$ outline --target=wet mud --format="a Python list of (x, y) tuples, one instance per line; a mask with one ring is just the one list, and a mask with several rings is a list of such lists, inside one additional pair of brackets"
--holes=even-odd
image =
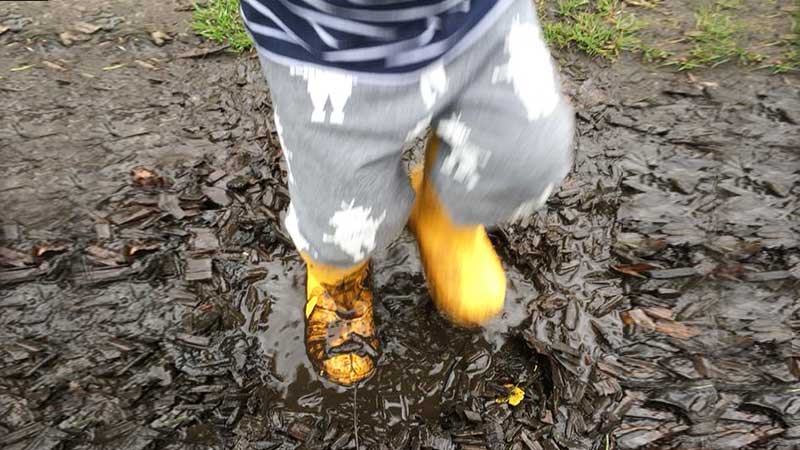
[[(566, 89), (578, 113), (577, 158), (573, 174), (535, 217), (490, 231), (510, 274), (504, 315), (481, 331), (457, 330), (438, 315), (430, 302), (413, 239), (407, 233), (375, 257), (376, 320), (383, 350), (375, 376), (355, 389), (339, 389), (314, 374), (304, 354), (302, 312), (304, 271), (281, 224), (288, 201), (280, 149), (272, 122), (268, 90), (254, 58), (230, 56), (186, 33), (186, 13), (171, 10), (158, 22), (112, 3), (75, 14), (82, 25), (38, 15), (29, 7), (0, 9), (1, 89), (5, 107), (0, 125), (2, 234), (0, 273), (0, 448), (19, 449), (462, 449), (791, 449), (800, 447), (800, 208), (799, 79), (727, 67), (690, 76), (666, 72), (629, 59), (607, 66), (570, 54), (559, 54)], [(526, 394), (517, 406), (506, 402), (513, 386)]]

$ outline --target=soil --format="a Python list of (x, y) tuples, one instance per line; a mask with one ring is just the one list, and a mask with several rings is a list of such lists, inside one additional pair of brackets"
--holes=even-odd
[[(82, 10), (54, 2), (11, 3), (0, 7), (0, 86), (4, 106), (0, 123), (2, 237), (0, 271), (0, 447), (11, 449), (401, 449), (791, 449), (800, 447), (800, 204), (800, 90), (797, 75), (775, 76), (730, 65), (694, 74), (669, 72), (628, 57), (609, 65), (567, 52), (557, 54), (578, 118), (577, 160), (572, 174), (543, 210), (527, 221), (491, 231), (508, 269), (510, 290), (504, 315), (481, 332), (456, 329), (439, 317), (429, 300), (413, 240), (406, 234), (375, 258), (376, 313), (383, 351), (376, 376), (354, 389), (337, 388), (323, 381), (309, 368), (302, 342), (303, 269), (281, 225), (288, 198), (280, 150), (272, 122), (268, 88), (252, 55), (236, 57), (190, 34), (188, 3), (148, 2), (84, 2)], [(517, 407), (502, 401), (511, 384), (527, 394)]]
[[(632, 13), (641, 24), (638, 35), (645, 46), (671, 53), (679, 60), (687, 57), (695, 45), (692, 38), (711, 39), (722, 37), (713, 35), (703, 36), (698, 33), (698, 13), (704, 9), (718, 13), (722, 17), (729, 16), (730, 22), (721, 21), (731, 33), (730, 42), (718, 41), (717, 46), (733, 45), (751, 53), (751, 58), (760, 60), (753, 66), (766, 67), (773, 64), (786, 63), (786, 55), (791, 50), (796, 20), (793, 14), (800, 6), (792, 0), (732, 0), (728, 1), (690, 0), (679, 0), (667, 2), (649, 2), (658, 4), (651, 7), (640, 7), (644, 2), (626, 2), (626, 11)], [(722, 30), (709, 26), (722, 35)]]

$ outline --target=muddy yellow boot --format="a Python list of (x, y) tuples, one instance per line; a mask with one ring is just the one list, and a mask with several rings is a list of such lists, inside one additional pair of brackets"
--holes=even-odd
[(346, 269), (326, 266), (313, 261), (304, 254), (307, 267), (307, 301), (305, 307), (306, 329), (306, 346), (308, 357), (318, 372), (333, 382), (343, 385), (351, 385), (373, 374), (377, 357), (378, 345), (373, 317), (372, 293), (369, 285), (368, 262)]
[(506, 288), (506, 278), (499, 258), (492, 246), (484, 227), (480, 225), (461, 226), (453, 223), (445, 207), (441, 202), (427, 174), (433, 164), (438, 146), (437, 138), (432, 138), (426, 151), (425, 170), (418, 168), (412, 172), (411, 181), (417, 196), (409, 221), (409, 227), (416, 237), (430, 291), (435, 304), (441, 313), (456, 324), (469, 327), (482, 325), (502, 311)]

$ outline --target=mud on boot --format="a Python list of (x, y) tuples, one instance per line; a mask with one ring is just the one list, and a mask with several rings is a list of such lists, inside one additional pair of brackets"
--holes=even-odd
[(373, 297), (369, 275), (369, 264), (365, 262), (352, 268), (344, 269), (326, 266), (312, 261), (304, 255), (307, 265), (307, 282), (305, 314), (305, 334), (307, 354), (315, 369), (322, 376), (335, 383), (346, 386), (354, 384), (370, 376), (375, 370), (379, 346), (373, 316)]

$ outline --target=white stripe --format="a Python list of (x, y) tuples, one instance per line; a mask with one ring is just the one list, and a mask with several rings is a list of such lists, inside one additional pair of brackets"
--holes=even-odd
[[(297, 43), (303, 43), (303, 41), (292, 31), (290, 27), (282, 22), (273, 12), (263, 5), (258, 2), (254, 2), (250, 0), (240, 0), (246, 3), (251, 7), (263, 15), (267, 17), (275, 23), (288, 35)], [(246, 23), (250, 23), (243, 14), (242, 15)]]
[(433, 64), (440, 61), (445, 65), (460, 55), (483, 36), (487, 30), (495, 24), (511, 5), (518, 1), (523, 2), (527, 0), (499, 0), (497, 4), (468, 32), (450, 49), (437, 59), (431, 61), (430, 64), (412, 71), (400, 73), (388, 73), (345, 70), (335, 67), (318, 64), (300, 59), (292, 58), (272, 52), (254, 42), (255, 48), (264, 58), (287, 67), (302, 65), (358, 77), (359, 81), (365, 84), (393, 86), (407, 84), (418, 83), (422, 72), (426, 70)]
[(289, 42), (294, 43), (300, 45), (293, 38), (284, 32), (278, 29), (255, 23), (245, 21), (247, 28), (253, 33), (272, 38)]
[(332, 48), (336, 49), (340, 48), (340, 44), (338, 40), (329, 33), (323, 28), (314, 22), (310, 22), (311, 26), (315, 30), (322, 41), (327, 45)]
[[(315, 22), (327, 27), (353, 34), (376, 38), (391, 39), (397, 34), (393, 30), (378, 26), (369, 25), (364, 23), (332, 16), (287, 2), (282, 2), (283, 5), (293, 13), (310, 23)], [(246, 0), (249, 4), (252, 0)]]

